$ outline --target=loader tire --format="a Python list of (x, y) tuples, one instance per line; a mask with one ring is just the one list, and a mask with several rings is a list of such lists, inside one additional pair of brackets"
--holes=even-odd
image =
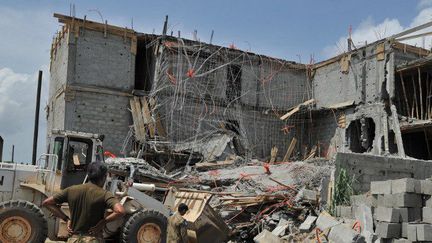
[(47, 227), (47, 222), (41, 209), (34, 204), (23, 200), (10, 200), (12, 201), (7, 201), (0, 204), (0, 242), (4, 242), (27, 243), (27, 242), (42, 243), (46, 240), (48, 228)]
[(145, 209), (135, 212), (126, 222), (124, 228), (121, 234), (121, 242), (126, 243), (166, 243), (167, 219), (163, 214), (155, 210), (151, 210)]

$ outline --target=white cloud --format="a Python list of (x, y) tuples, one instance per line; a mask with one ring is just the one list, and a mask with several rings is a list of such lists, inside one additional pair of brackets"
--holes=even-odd
[[(0, 68), (0, 135), (5, 140), (5, 144), (3, 156), (3, 160), (10, 160), (11, 156), (11, 148), (13, 143), (15, 146), (15, 161), (24, 162), (30, 162), (32, 152), (33, 130), (35, 106), (37, 82), (37, 72), (31, 74), (17, 73), (8, 68)], [(44, 112), (44, 107), (47, 102), (47, 97), (48, 77), (44, 76), (43, 84), (41, 104), (38, 152), (41, 154), (45, 149), (46, 123)], [(47, 67), (42, 67), (45, 76), (48, 74)]]
[[(373, 19), (370, 17), (361, 22), (359, 26), (352, 31), (352, 39), (356, 47), (359, 47), (364, 45), (390, 36), (401, 32), (407, 29), (423, 24), (432, 20), (432, 6), (421, 10), (408, 26), (403, 26), (398, 19), (392, 19), (386, 18), (382, 23), (375, 23)], [(347, 41), (348, 35), (339, 38), (335, 45), (331, 45), (324, 48), (322, 52), (325, 58), (329, 58), (347, 51)], [(408, 44), (428, 48), (432, 48), (432, 37), (428, 36), (428, 37), (409, 40), (404, 42)], [(427, 32), (431, 31), (432, 28), (427, 28), (417, 33)], [(428, 1), (424, 1), (425, 3), (420, 3), (423, 7), (427, 6), (425, 2), (430, 2), (432, 5), (432, 0)]]
[(420, 0), (417, 6), (420, 9), (426, 8), (432, 6), (432, 0)]

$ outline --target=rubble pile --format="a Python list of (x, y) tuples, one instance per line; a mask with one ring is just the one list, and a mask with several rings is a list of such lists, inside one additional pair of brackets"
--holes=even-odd
[(334, 167), (334, 162), (322, 159), (315, 159), (307, 161), (287, 162), (268, 164), (254, 159), (245, 164), (244, 158), (237, 156), (229, 156), (225, 161), (213, 162), (204, 162), (205, 164), (196, 164), (190, 172), (186, 169), (173, 171), (169, 174), (161, 168), (156, 168), (143, 159), (127, 158), (110, 158), (106, 161), (110, 172), (132, 178), (135, 182), (146, 183), (154, 183), (161, 188), (175, 187), (184, 190), (210, 193), (212, 197), (209, 204), (227, 225), (231, 231), (230, 242), (270, 242), (269, 237), (275, 238), (273, 242), (292, 241), (299, 241), (308, 235), (304, 223), (320, 213), (320, 197), (319, 190), (323, 178), (328, 178)]
[(226, 223), (232, 228), (232, 242), (250, 242), (255, 238), (255, 242), (270, 242), (269, 236), (274, 238), (272, 242), (278, 240), (301, 240), (303, 236), (299, 228), (308, 216), (318, 215), (320, 197), (318, 190), (324, 177), (329, 177), (333, 167), (333, 162), (321, 159), (314, 160), (274, 164), (268, 164), (256, 161), (244, 166), (205, 171), (198, 174), (200, 188), (212, 191), (215, 195), (210, 203), (213, 208), (218, 211)]

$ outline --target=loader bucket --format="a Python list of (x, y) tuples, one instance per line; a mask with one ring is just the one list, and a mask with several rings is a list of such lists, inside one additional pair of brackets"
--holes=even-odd
[(189, 210), (183, 217), (188, 221), (188, 229), (189, 243), (202, 242), (225, 242), (228, 237), (230, 230), (223, 220), (208, 204), (212, 196), (210, 193), (202, 192), (176, 190), (173, 187), (168, 193), (164, 201), (164, 204), (173, 211), (177, 211), (178, 206), (180, 203), (184, 203), (189, 206)]

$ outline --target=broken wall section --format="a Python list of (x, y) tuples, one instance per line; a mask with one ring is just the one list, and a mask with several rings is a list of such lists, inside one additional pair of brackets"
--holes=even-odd
[(313, 74), (312, 82), (316, 108), (312, 116), (313, 132), (313, 143), (321, 146), (325, 156), (333, 156), (338, 152), (347, 152), (380, 154), (389, 149), (383, 144), (387, 141), (388, 125), (388, 113), (385, 103), (387, 96), (387, 82), (391, 82), (386, 72), (389, 60), (385, 58), (384, 43), (378, 42), (321, 63), (316, 64)]
[[(170, 40), (162, 44), (163, 50), (156, 70), (158, 79), (153, 83), (151, 95), (157, 102), (157, 113), (161, 115), (161, 119), (167, 131), (167, 138), (178, 143), (194, 141), (199, 145), (200, 138), (212, 133), (233, 133), (238, 139), (242, 147), (254, 157), (262, 158), (270, 155), (270, 150), (275, 146), (279, 147), (284, 153), (291, 139), (304, 123), (305, 119), (299, 115), (289, 122), (279, 121), (279, 117), (284, 111), (302, 102), (311, 96), (311, 91), (306, 80), (306, 73), (305, 66), (301, 65), (226, 48), (211, 46), (194, 42), (189, 43), (181, 39)], [(299, 139), (304, 138), (301, 133)]]

